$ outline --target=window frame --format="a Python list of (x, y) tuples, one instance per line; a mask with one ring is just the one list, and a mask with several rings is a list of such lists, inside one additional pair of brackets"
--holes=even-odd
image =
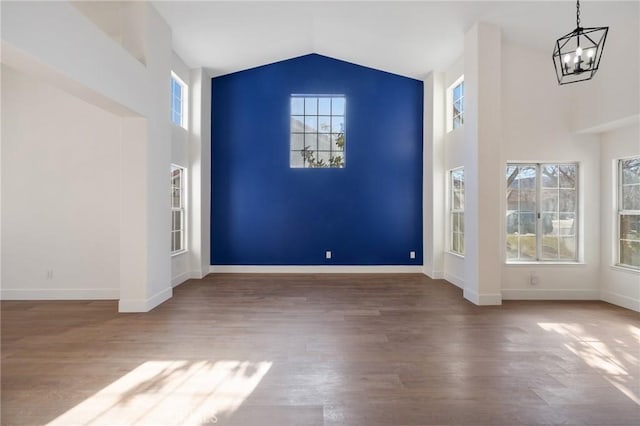
[[(507, 217), (509, 213), (508, 202), (505, 197), (505, 221), (502, 228), (505, 236), (503, 240), (504, 248), (504, 260), (506, 264), (516, 265), (519, 264), (579, 264), (582, 260), (582, 251), (580, 250), (581, 234), (581, 213), (580, 209), (581, 191), (580, 183), (581, 177), (581, 166), (579, 161), (550, 161), (546, 162), (506, 162), (505, 171), (510, 167), (535, 166), (536, 175), (535, 200), (535, 242), (536, 254), (535, 259), (509, 259), (507, 250), (508, 226)], [(543, 195), (542, 167), (547, 166), (569, 166), (575, 166), (576, 170), (575, 195), (574, 229), (575, 251), (573, 258), (542, 258), (544, 237), (543, 228), (543, 209), (542, 205)], [(509, 188), (505, 180), (505, 196)], [(558, 187), (559, 190), (564, 188)]]
[[(188, 85), (173, 71), (171, 71), (171, 105), (170, 109), (171, 113), (171, 121), (173, 125), (180, 127), (188, 131)], [(174, 120), (174, 102), (175, 98), (173, 86), (174, 82), (181, 87), (180, 108), (179, 114), (180, 118), (180, 123), (176, 123)]]
[(616, 206), (616, 216), (615, 253), (616, 253), (614, 266), (635, 271), (640, 271), (640, 265), (636, 266), (627, 264), (621, 262), (621, 254), (622, 256), (621, 244), (622, 240), (635, 241), (621, 238), (621, 228), (622, 216), (630, 216), (640, 215), (640, 210), (624, 209), (623, 202), (623, 162), (630, 160), (640, 160), (640, 156), (629, 156), (631, 157), (620, 158), (616, 160), (617, 164), (617, 180), (616, 185), (617, 189)]
[[(345, 94), (290, 94), (289, 99), (290, 108), (289, 113), (290, 126), (289, 137), (289, 169), (342, 169), (346, 168), (347, 98)], [(334, 112), (334, 103), (335, 99), (341, 99), (343, 104), (342, 113)], [(329, 150), (319, 150), (321, 137), (328, 137)], [(329, 99), (329, 114), (322, 113), (321, 99)], [(302, 99), (302, 114), (294, 110), (294, 99)], [(322, 117), (328, 121), (329, 131), (324, 131), (319, 124)], [(292, 160), (296, 155), (302, 155), (302, 166), (295, 166)], [(315, 99), (315, 113), (311, 111), (307, 115), (307, 104), (313, 102)], [(308, 134), (311, 140), (315, 139), (315, 149), (311, 149), (307, 143)], [(341, 123), (341, 131), (334, 131), (334, 119)], [(302, 136), (302, 149), (296, 149), (296, 139)], [(294, 128), (294, 122), (301, 122), (304, 127), (300, 130)], [(314, 128), (307, 124), (307, 117), (316, 123)], [(341, 141), (342, 149), (338, 148)], [(325, 157), (328, 152), (328, 159), (320, 156)], [(335, 165), (334, 161), (340, 162)], [(327, 159), (327, 164), (323, 161)]]
[[(187, 252), (187, 229), (186, 206), (186, 185), (187, 171), (185, 167), (173, 164), (171, 165), (170, 182), (170, 195), (171, 199), (170, 203), (171, 211), (171, 217), (170, 246), (171, 250), (170, 252), (172, 256), (178, 255)], [(174, 250), (174, 234), (180, 231), (180, 247)], [(179, 190), (179, 206), (174, 206), (174, 190)], [(174, 213), (178, 213), (180, 218), (179, 223), (179, 229), (174, 228)], [(179, 179), (180, 185), (176, 187), (174, 184), (174, 174), (177, 170), (179, 173)]]
[[(464, 167), (458, 167), (450, 170), (448, 173), (449, 197), (448, 234), (448, 252), (457, 256), (464, 257), (465, 253), (464, 246), (465, 237), (464, 224), (464, 208), (465, 182)], [(455, 187), (454, 182), (454, 172), (462, 172), (461, 201), (460, 208), (455, 209), (454, 198)], [(459, 216), (458, 219), (458, 230), (457, 235), (458, 250), (454, 250), (454, 239), (456, 238), (454, 228), (454, 223), (453, 216), (462, 214), (462, 227), (460, 227)], [(462, 243), (462, 251), (459, 250), (461, 241)]]
[[(451, 132), (464, 126), (464, 115), (465, 110), (464, 103), (465, 98), (464, 89), (464, 75), (462, 75), (453, 82), (448, 88), (446, 96), (446, 110), (447, 132)], [(456, 115), (454, 111), (454, 106), (459, 100), (461, 104), (461, 111)], [(461, 96), (458, 98), (454, 98), (455, 90), (461, 85)], [(460, 124), (455, 125), (457, 117), (460, 117)]]

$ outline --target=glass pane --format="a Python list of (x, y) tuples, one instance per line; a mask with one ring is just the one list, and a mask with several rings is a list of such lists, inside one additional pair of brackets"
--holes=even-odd
[(173, 85), (173, 92), (172, 90), (173, 97), (177, 97), (180, 98), (182, 94), (182, 88), (180, 84), (174, 79), (172, 79)]
[(626, 185), (622, 186), (622, 198), (623, 196), (622, 205), (622, 209), (627, 210), (640, 210), (640, 184), (636, 184), (632, 185)]
[(535, 190), (524, 189), (519, 192), (520, 199), (519, 210), (529, 212), (536, 212), (536, 194)]
[(516, 178), (519, 170), (518, 167), (512, 165), (508, 165), (506, 169), (507, 188), (512, 189), (519, 189), (518, 180), (516, 180)]
[[(519, 225), (519, 217), (517, 211), (510, 211), (509, 213), (508, 211), (506, 218), (506, 222), (507, 234), (516, 234), (518, 233)], [(517, 251), (517, 246), (516, 249)]]
[(620, 239), (640, 241), (640, 215), (620, 215)]
[(344, 132), (344, 117), (340, 116), (332, 116), (331, 121), (332, 119), (332, 132), (335, 133), (340, 133)]
[(507, 236), (506, 247), (506, 251), (507, 259), (518, 259), (519, 255), (519, 250), (518, 246), (519, 244), (518, 240), (518, 236), (511, 233)]
[(620, 264), (636, 267), (640, 267), (640, 241), (620, 241)]
[(305, 98), (305, 115), (317, 115), (318, 113), (317, 105), (318, 103), (318, 98), (312, 97), (314, 98)]
[(558, 213), (542, 213), (541, 218), (542, 235), (554, 235), (558, 233)]
[(519, 207), (519, 198), (520, 192), (516, 189), (508, 189), (507, 192), (507, 208), (508, 212), (513, 211), (517, 211)]
[(175, 231), (180, 229), (180, 212), (176, 211), (172, 211), (172, 231)]
[(318, 130), (318, 124), (317, 126), (318, 121), (318, 117), (316, 116), (305, 116), (305, 132), (309, 132), (316, 133)]
[(304, 134), (291, 134), (291, 150), (300, 150), (304, 149)]
[(576, 213), (559, 213), (559, 218), (558, 222), (556, 226), (560, 235), (566, 235), (564, 236), (572, 235), (576, 235)]
[(329, 98), (319, 98), (319, 103), (318, 114), (321, 115), (331, 115), (331, 99)]
[(458, 116), (454, 117), (453, 122), (453, 128), (456, 129), (460, 127), (463, 123), (462, 122), (462, 118), (459, 114)]
[[(465, 250), (464, 239), (464, 234), (462, 231), (459, 235), (460, 240), (459, 241), (459, 252), (462, 254), (464, 254)], [(463, 222), (461, 219), (461, 226)], [(460, 227), (463, 228), (463, 226)]]
[(456, 233), (455, 232), (452, 236), (451, 244), (452, 242), (451, 250), (455, 252), (458, 252), (459, 248), (458, 241), (458, 237)]
[(180, 113), (174, 110), (172, 112), (172, 122), (177, 125), (181, 125), (181, 118)]
[(536, 240), (535, 236), (525, 236), (523, 237), (519, 237), (519, 251), (520, 249), (519, 258), (522, 260), (536, 260)]
[(301, 133), (305, 131), (304, 122), (304, 117), (302, 116), (292, 116), (291, 119), (291, 132), (301, 132)]
[(182, 240), (182, 232), (180, 231), (178, 231), (174, 233), (174, 235), (176, 239), (176, 246), (175, 244), (176, 250), (181, 250), (183, 249)]
[(462, 85), (460, 84), (453, 88), (453, 100), (455, 101), (459, 99), (462, 95)]
[(318, 119), (318, 128), (320, 132), (326, 133), (330, 133), (331, 131), (331, 118), (328, 116), (319, 116)]
[(453, 118), (462, 114), (462, 101), (455, 101), (453, 104)]
[(317, 166), (320, 167), (329, 167), (330, 165), (330, 152), (325, 151), (321, 151), (317, 153)]
[(576, 190), (572, 189), (561, 189), (559, 192), (559, 212), (576, 212)]
[(457, 213), (451, 213), (451, 218), (452, 232), (458, 232), (460, 231), (459, 224), (459, 214)]
[(559, 177), (559, 184), (561, 188), (576, 188), (577, 174), (577, 165), (561, 165), (558, 167)]
[(541, 211), (550, 212), (556, 212), (558, 209), (558, 197), (559, 197), (557, 189), (542, 189), (542, 200)]
[(518, 231), (520, 235), (526, 235), (528, 234), (535, 235), (536, 231), (536, 213), (519, 213), (519, 229)]
[(172, 187), (172, 201), (171, 206), (174, 208), (180, 208), (181, 206), (181, 196), (180, 192), (181, 192), (179, 187)]
[(638, 158), (630, 159), (621, 161), (622, 169), (622, 183), (627, 184), (640, 183), (640, 157)]
[(317, 139), (318, 141), (318, 135), (316, 134), (305, 134), (304, 137), (304, 141), (305, 149), (310, 150), (314, 152), (318, 150)]
[(330, 151), (331, 149), (331, 142), (330, 135), (328, 134), (319, 134), (317, 138), (318, 142), (318, 150), (323, 151)]
[(463, 233), (465, 228), (464, 227), (464, 212), (462, 212), (458, 214), (459, 216), (459, 224), (460, 232), (462, 232)]
[(461, 210), (464, 202), (463, 198), (463, 194), (462, 191), (454, 189), (452, 193), (452, 209), (457, 210)]
[(558, 245), (559, 237), (550, 235), (543, 237), (542, 248), (542, 259), (556, 259), (558, 256)]
[(304, 152), (302, 151), (291, 151), (290, 154), (290, 167), (295, 168), (300, 168), (304, 167)]
[(333, 167), (342, 168), (345, 166), (345, 157), (344, 153), (333, 153), (330, 159), (331, 163)]
[(332, 150), (337, 151), (342, 151), (344, 150), (345, 142), (345, 137), (344, 133), (339, 133), (341, 134), (333, 134), (331, 135), (332, 141)]
[(543, 188), (557, 188), (559, 183), (558, 180), (558, 167), (555, 165), (544, 165), (541, 167), (542, 175), (542, 184)]
[(292, 97), (291, 100), (291, 115), (304, 115), (304, 99), (300, 97)]
[(571, 236), (572, 237), (561, 237), (559, 240), (559, 246), (558, 250), (560, 259), (569, 260), (576, 260), (576, 241), (575, 237)]
[(332, 98), (332, 115), (345, 115), (345, 105), (346, 101), (344, 97), (335, 97), (337, 98)]

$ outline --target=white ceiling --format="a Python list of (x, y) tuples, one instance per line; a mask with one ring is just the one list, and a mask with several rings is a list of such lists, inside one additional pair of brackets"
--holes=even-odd
[[(575, 29), (575, 1), (522, 1), (332, 1), (287, 1), (281, 2), (259, 1), (153, 1), (154, 6), (172, 28), (174, 49), (190, 68), (205, 67), (217, 76), (310, 53), (317, 53), (406, 76), (422, 79), (430, 70), (445, 70), (463, 53), (464, 32), (478, 20), (501, 26), (504, 39), (547, 51), (550, 57), (555, 39)], [(636, 1), (582, 1), (581, 6), (582, 26), (610, 26), (612, 31), (623, 31), (637, 38), (640, 9), (640, 2)]]

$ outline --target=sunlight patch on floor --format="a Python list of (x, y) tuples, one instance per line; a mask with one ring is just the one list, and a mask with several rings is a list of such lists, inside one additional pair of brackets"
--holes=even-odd
[[(640, 406), (640, 385), (637, 378), (634, 374), (640, 372), (640, 364), (637, 354), (637, 346), (632, 350), (618, 340), (614, 339), (610, 342), (602, 341), (591, 336), (585, 331), (583, 326), (577, 324), (555, 323), (537, 323), (543, 330), (555, 332), (562, 336), (568, 337), (564, 347), (577, 356), (622, 393)], [(636, 328), (631, 326), (629, 331), (636, 336)]]
[(227, 417), (234, 413), (254, 390), (272, 366), (271, 362), (227, 361), (151, 361), (146, 362), (47, 424), (64, 426), (73, 425), (202, 425), (215, 424), (219, 418)]

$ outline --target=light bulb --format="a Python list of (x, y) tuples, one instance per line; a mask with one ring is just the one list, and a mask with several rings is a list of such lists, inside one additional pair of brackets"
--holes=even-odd
[(578, 63), (579, 59), (580, 59), (578, 55), (577, 54), (574, 58), (574, 63)]
[(576, 54), (577, 56), (581, 56), (582, 54), (582, 48), (578, 46), (576, 50)]
[(589, 58), (593, 58), (594, 54), (594, 50), (596, 49), (589, 49), (587, 52), (588, 59)]
[(564, 58), (564, 62), (567, 63), (569, 63), (570, 59), (570, 55), (568, 54), (566, 54)]

